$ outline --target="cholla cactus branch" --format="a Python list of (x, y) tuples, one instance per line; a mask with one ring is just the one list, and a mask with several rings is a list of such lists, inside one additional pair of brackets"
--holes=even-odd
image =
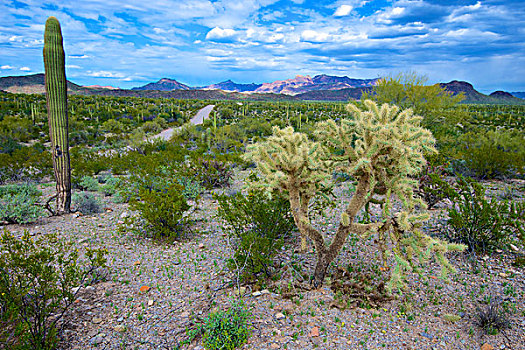
[[(256, 162), (270, 188), (276, 188), (288, 194), (293, 215), (302, 237), (311, 239), (316, 249), (317, 263), (313, 278), (314, 285), (322, 284), (329, 264), (337, 257), (350, 231), (364, 238), (377, 234), (380, 249), (385, 260), (392, 255), (395, 264), (387, 287), (389, 291), (403, 287), (404, 273), (417, 269), (414, 261), (423, 262), (434, 256), (437, 262), (441, 264), (443, 277), (453, 269), (444, 256), (447, 251), (465, 249), (460, 245), (453, 245), (428, 236), (420, 230), (422, 223), (429, 218), (426, 213), (416, 213), (416, 208), (426, 209), (425, 204), (413, 195), (418, 182), (410, 178), (425, 165), (424, 152), (435, 152), (434, 139), (429, 131), (420, 126), (421, 117), (413, 115), (410, 109), (402, 111), (396, 106), (385, 104), (379, 106), (370, 100), (364, 102), (365, 111), (352, 104), (346, 106), (353, 118), (340, 120), (339, 124), (332, 120), (316, 123), (315, 141), (311, 140), (305, 134), (296, 132), (290, 127), (283, 129), (274, 126), (273, 133), (266, 141), (255, 144), (246, 155), (247, 159)], [(308, 203), (315, 196), (334, 170), (345, 171), (357, 180), (356, 190), (341, 217), (341, 221), (330, 244), (326, 244), (323, 235), (309, 222)], [(369, 202), (380, 203), (382, 210), (382, 219), (378, 222), (365, 225), (354, 223), (356, 216)], [(403, 205), (402, 212), (392, 213), (391, 197), (397, 197)], [(373, 196), (378, 194), (384, 198), (378, 199)]]

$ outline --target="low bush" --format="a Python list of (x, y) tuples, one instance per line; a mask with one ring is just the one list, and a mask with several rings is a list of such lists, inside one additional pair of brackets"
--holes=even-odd
[(120, 179), (111, 176), (104, 179), (104, 183), (101, 187), (102, 190), (105, 196), (112, 196), (119, 192)]
[(80, 189), (84, 191), (92, 191), (94, 192), (99, 190), (99, 185), (98, 180), (94, 178), (91, 176), (83, 176), (77, 184)]
[(225, 195), (216, 195), (219, 204), (218, 215), (227, 225), (225, 228), (234, 246), (234, 255), (229, 263), (230, 269), (243, 268), (243, 278), (248, 279), (262, 275), (267, 277), (272, 274), (271, 269), (274, 257), (280, 250), (286, 238), (290, 236), (295, 227), (288, 200), (277, 192), (273, 192), (271, 196), (261, 190), (251, 190), (246, 196), (239, 192), (231, 196)]
[(481, 252), (489, 252), (497, 248), (506, 249), (510, 243), (518, 243), (518, 237), (524, 235), (523, 220), (525, 213), (525, 204), (509, 201), (498, 201), (494, 199), (489, 200), (485, 198), (485, 189), (481, 184), (472, 179), (459, 176), (456, 190), (451, 191), (451, 197), (454, 205), (448, 209), (448, 224), (444, 231), (445, 235), (450, 241), (467, 245), (470, 251)]
[(102, 210), (102, 206), (100, 202), (93, 193), (87, 192), (80, 192), (73, 195), (72, 201), (75, 209), (85, 215), (89, 214), (100, 213)]
[(251, 315), (244, 307), (243, 302), (234, 302), (228, 310), (224, 311), (219, 311), (210, 313), (190, 336), (191, 339), (202, 333), (202, 339), (204, 347), (209, 350), (232, 350), (241, 347), (247, 340), (251, 334), (250, 323)]
[(190, 207), (182, 193), (183, 188), (180, 184), (172, 183), (163, 189), (159, 189), (142, 187), (138, 189), (138, 195), (130, 200), (130, 208), (139, 212), (141, 218), (144, 220), (146, 233), (156, 237), (165, 237), (169, 239), (177, 239), (181, 233), (187, 221), (184, 214)]
[(492, 335), (498, 334), (501, 331), (510, 328), (510, 322), (504, 312), (501, 310), (500, 303), (491, 298), (488, 304), (483, 308), (478, 307), (475, 316), (474, 322), (485, 334)]
[(21, 185), (8, 185), (0, 187), (0, 221), (15, 224), (21, 224), (30, 223), (35, 221), (44, 214), (42, 207), (38, 203), (42, 193), (32, 184), (23, 184)]
[(192, 178), (207, 189), (226, 187), (230, 185), (233, 177), (233, 172), (231, 164), (225, 162), (214, 160), (209, 160), (200, 158), (191, 162), (186, 171), (187, 177)]
[(432, 208), (438, 203), (444, 199), (448, 198), (449, 194), (452, 189), (451, 185), (447, 181), (445, 175), (445, 166), (442, 165), (436, 166), (427, 165), (423, 170), (418, 179), (419, 186), (416, 192), (425, 202), (429, 210)]
[(96, 269), (105, 265), (105, 249), (86, 249), (83, 258), (72, 242), (65, 242), (59, 239), (53, 234), (45, 235), (34, 241), (27, 230), (21, 238), (16, 238), (5, 229), (0, 239), (0, 343), (5, 345), (9, 349), (29, 349), (50, 350), (56, 348), (59, 323), (70, 306), (77, 299), (73, 288), (84, 284), (87, 277)]

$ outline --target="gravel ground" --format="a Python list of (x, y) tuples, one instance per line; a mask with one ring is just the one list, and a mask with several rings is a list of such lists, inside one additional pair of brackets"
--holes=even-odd
[[(292, 290), (278, 294), (279, 288), (259, 291), (252, 285), (241, 287), (242, 298), (253, 315), (252, 335), (243, 349), (479, 349), (485, 344), (485, 349), (525, 349), (525, 285), (522, 268), (512, 267), (512, 254), (500, 252), (490, 256), (478, 257), (476, 267), (465, 254), (451, 255), (450, 260), (459, 270), (450, 283), (436, 279), (437, 267), (431, 263), (421, 276), (414, 274), (409, 277), (409, 287), (404, 296), (368, 305), (342, 302), (332, 289), (330, 281), (318, 290), (294, 289), (295, 280), (285, 274), (283, 285), (291, 282)], [(53, 232), (87, 246), (105, 246), (108, 250), (108, 274), (105, 280), (82, 290), (78, 299), (66, 318), (60, 349), (173, 349), (178, 341), (185, 339), (186, 330), (198, 319), (213, 310), (227, 307), (238, 290), (227, 285), (236, 276), (225, 268), (225, 260), (231, 252), (222, 224), (215, 218), (217, 204), (208, 193), (193, 215), (196, 223), (184, 241), (169, 244), (118, 230), (124, 216), (131, 215), (126, 204), (113, 204), (105, 197), (106, 212), (90, 216), (69, 215), (43, 219), (36, 224), (24, 227), (14, 225), (6, 226), (8, 230), (20, 233), (27, 228), (34, 236)], [(509, 306), (510, 329), (496, 335), (484, 335), (473, 323), (477, 309), (489, 295), (502, 298)], [(372, 241), (348, 244), (337, 260), (339, 267), (349, 263), (365, 272), (378, 271), (377, 249)], [(296, 244), (292, 243), (278, 257), (286, 264), (293, 260), (311, 272), (315, 260), (314, 252), (298, 253)], [(338, 214), (317, 220), (317, 226), (327, 233), (334, 231)], [(443, 219), (443, 208), (433, 209), (433, 231)], [(495, 194), (506, 185), (499, 182), (492, 182), (487, 185)], [(461, 316), (460, 321), (452, 322), (445, 320), (446, 313)], [(198, 340), (184, 348), (203, 349)], [(242, 185), (242, 174), (237, 174), (234, 189)], [(141, 292), (142, 286), (149, 286), (149, 291)], [(378, 273), (385, 277), (389, 270)], [(342, 195), (344, 188), (339, 187), (338, 192)]]

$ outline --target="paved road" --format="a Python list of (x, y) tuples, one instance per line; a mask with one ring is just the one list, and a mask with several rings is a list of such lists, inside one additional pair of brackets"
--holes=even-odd
[[(188, 122), (194, 125), (198, 125), (202, 124), (204, 120), (209, 118), (209, 115), (215, 106), (216, 105), (207, 105), (207, 106), (199, 110), (195, 116)], [(161, 138), (165, 140), (169, 140), (173, 134), (175, 130), (180, 128), (182, 127), (180, 127), (175, 129), (173, 128), (167, 129), (156, 135), (152, 137), (150, 139)]]

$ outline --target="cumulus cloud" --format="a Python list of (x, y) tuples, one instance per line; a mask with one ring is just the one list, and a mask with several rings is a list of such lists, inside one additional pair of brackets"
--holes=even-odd
[(216, 41), (231, 41), (235, 38), (237, 34), (235, 30), (227, 28), (223, 29), (219, 27), (216, 27), (212, 29), (206, 34), (206, 38), (207, 40)]
[(23, 71), (31, 71), (31, 68), (27, 67), (21, 67), (20, 70)]
[(318, 43), (325, 42), (330, 38), (329, 34), (312, 30), (308, 29), (309, 30), (304, 30), (301, 34), (301, 39), (302, 41)]
[(352, 6), (348, 5), (345, 4), (338, 7), (334, 14), (335, 17), (339, 17), (348, 16), (351, 12), (353, 8)]
[(15, 67), (8, 65), (4, 65), (0, 67), (0, 69), (7, 70), (15, 69)]
[(116, 78), (120, 79), (121, 78), (125, 78), (125, 75), (121, 73), (117, 72), (105, 71), (89, 71), (85, 74), (88, 76), (100, 78)]

